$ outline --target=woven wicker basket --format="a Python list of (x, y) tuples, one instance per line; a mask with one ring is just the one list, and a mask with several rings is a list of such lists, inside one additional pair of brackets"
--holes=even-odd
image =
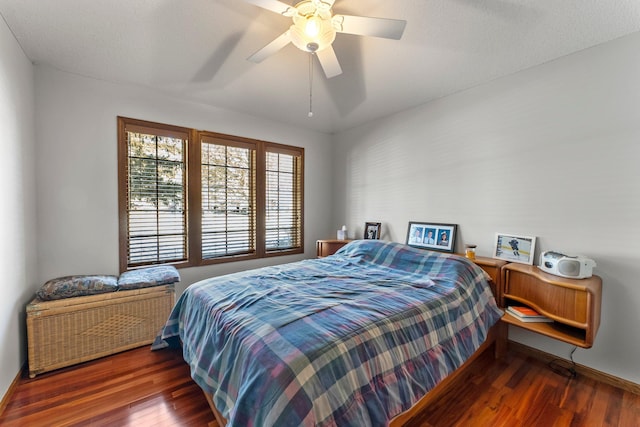
[(42, 301), (36, 298), (26, 306), (27, 320), (29, 375), (32, 378), (41, 373), (83, 362), (152, 343), (154, 339), (166, 321), (175, 301), (175, 293), (173, 285), (162, 286), (51, 301)]

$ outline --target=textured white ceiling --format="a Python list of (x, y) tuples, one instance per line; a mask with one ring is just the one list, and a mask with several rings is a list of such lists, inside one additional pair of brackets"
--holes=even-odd
[(109, 81), (130, 83), (156, 88), (176, 96), (326, 132), (336, 132), (557, 58), (640, 30), (640, 0), (336, 0), (334, 13), (402, 19), (408, 21), (404, 35), (399, 41), (338, 34), (334, 47), (344, 73), (327, 81), (316, 62), (313, 89), (314, 118), (308, 118), (309, 90), (308, 55), (290, 45), (258, 65), (245, 59), (286, 30), (291, 20), (238, 0), (0, 0), (0, 12), (29, 58), (36, 64), (44, 64), (66, 71)]

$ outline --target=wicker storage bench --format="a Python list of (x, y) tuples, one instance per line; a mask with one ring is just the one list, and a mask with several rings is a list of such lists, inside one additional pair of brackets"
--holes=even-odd
[(36, 298), (26, 308), (27, 320), (29, 375), (32, 378), (41, 373), (83, 362), (152, 343), (154, 339), (166, 321), (175, 301), (175, 293), (173, 284), (153, 287), (62, 299), (51, 301), (42, 301)]

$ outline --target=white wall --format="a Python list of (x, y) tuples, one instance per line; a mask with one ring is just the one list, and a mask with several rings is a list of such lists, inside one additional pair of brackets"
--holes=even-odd
[[(332, 147), (330, 136), (199, 104), (177, 100), (143, 88), (110, 83), (81, 77), (43, 67), (36, 67), (36, 99), (38, 148), (37, 152), (39, 264), (38, 278), (40, 282), (55, 277), (71, 274), (118, 274), (117, 115), (300, 146), (305, 148), (305, 257), (315, 256), (315, 242), (329, 226), (331, 186), (325, 178), (331, 166)], [(291, 261), (304, 258), (299, 255), (181, 270), (182, 281), (177, 288), (179, 294), (188, 285), (202, 278), (264, 265)]]
[[(490, 256), (495, 231), (537, 236), (539, 250), (556, 250), (571, 254), (583, 254), (597, 260), (596, 273), (603, 278), (602, 323), (593, 349), (576, 351), (576, 362), (640, 384), (640, 331), (640, 252), (637, 247), (640, 232), (640, 34), (635, 34), (492, 82), (336, 135), (335, 224), (345, 223), (360, 236), (366, 221), (382, 221), (383, 239), (405, 242), (408, 220), (454, 223), (459, 225), (457, 248), (460, 252), (464, 243), (477, 243), (479, 255)], [(512, 327), (511, 338), (567, 358), (571, 347)]]
[[(336, 154), (329, 136), (225, 110), (178, 100), (146, 89), (93, 80), (42, 67), (33, 68), (4, 23), (0, 22), (0, 126), (3, 132), (0, 180), (5, 182), (0, 222), (3, 239), (0, 267), (4, 275), (0, 314), (0, 396), (4, 394), (25, 359), (24, 307), (43, 280), (67, 274), (118, 273), (116, 115), (125, 116), (303, 146), (306, 150), (305, 233), (305, 258), (315, 255), (315, 242), (345, 222), (358, 237), (365, 221), (383, 221), (383, 238), (404, 242), (408, 220), (442, 221), (460, 224), (458, 248), (467, 241), (479, 244), (479, 255), (489, 255), (495, 231), (537, 235), (540, 250), (552, 249), (588, 255), (598, 261), (597, 273), (604, 279), (603, 322), (593, 349), (576, 351), (576, 361), (640, 384), (640, 342), (636, 325), (640, 324), (639, 255), (634, 245), (640, 231), (640, 173), (637, 166), (640, 159), (640, 37), (639, 33), (334, 136)], [(296, 256), (181, 270), (183, 279), (178, 290), (204, 277), (303, 258)], [(512, 329), (514, 339), (566, 357), (570, 346)]]
[(35, 228), (35, 184), (33, 155), (35, 142), (34, 131), (34, 79), (33, 66), (24, 54), (3, 20), (0, 18), (0, 129), (2, 135), (0, 139), (0, 181), (2, 185), (2, 202), (0, 212), (0, 234), (2, 241), (0, 248), (0, 270), (2, 274), (0, 308), (0, 397), (4, 395), (21, 368), (26, 356), (25, 306), (32, 297), (36, 289)]

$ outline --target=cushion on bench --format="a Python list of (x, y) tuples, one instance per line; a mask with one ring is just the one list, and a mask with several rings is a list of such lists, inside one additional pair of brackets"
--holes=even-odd
[(180, 277), (178, 271), (174, 266), (166, 265), (157, 266), (138, 269), (125, 272), (121, 274), (118, 280), (118, 285), (119, 289), (124, 290), (137, 289), (141, 288), (171, 284), (179, 281)]
[(180, 281), (178, 270), (174, 266), (163, 265), (128, 271), (118, 277), (109, 275), (77, 275), (61, 277), (47, 281), (36, 293), (39, 300), (46, 301), (83, 296), (93, 295), (121, 290), (130, 290), (171, 284)]
[(37, 297), (41, 300), (45, 301), (82, 296), (92, 295), (110, 292), (114, 292), (118, 290), (117, 276), (103, 275), (74, 275), (57, 278), (48, 281), (37, 291)]

